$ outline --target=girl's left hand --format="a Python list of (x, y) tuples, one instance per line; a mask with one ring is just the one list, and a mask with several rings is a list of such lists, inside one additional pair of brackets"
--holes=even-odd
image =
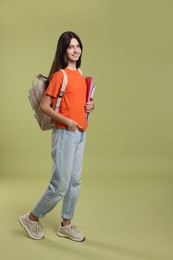
[(91, 112), (95, 107), (94, 101), (92, 99), (90, 102), (86, 103), (85, 108), (86, 112)]

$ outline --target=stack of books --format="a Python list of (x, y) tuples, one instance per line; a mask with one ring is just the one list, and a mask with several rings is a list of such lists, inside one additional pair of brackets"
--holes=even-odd
[[(94, 77), (86, 77), (87, 91), (86, 97), (86, 101), (87, 103), (91, 101), (93, 99), (95, 88), (96, 90), (96, 86), (94, 84)], [(88, 121), (89, 116), (89, 112), (86, 112), (86, 118)]]

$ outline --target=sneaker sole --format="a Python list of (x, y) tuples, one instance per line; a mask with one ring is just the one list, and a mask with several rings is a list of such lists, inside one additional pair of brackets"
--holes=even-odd
[(63, 238), (67, 238), (73, 241), (79, 242), (83, 242), (86, 238), (85, 237), (81, 239), (76, 239), (71, 237), (67, 235), (65, 235), (61, 233), (58, 231), (57, 234), (58, 236)]
[(22, 217), (20, 217), (19, 220), (19, 222), (24, 229), (26, 231), (30, 238), (37, 240), (40, 240), (44, 238), (44, 236), (41, 238), (35, 237), (31, 234), (29, 229), (25, 226), (25, 224), (22, 219)]

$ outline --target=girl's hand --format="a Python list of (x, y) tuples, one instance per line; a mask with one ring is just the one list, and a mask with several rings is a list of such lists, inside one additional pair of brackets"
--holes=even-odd
[(82, 130), (82, 126), (81, 126), (76, 122), (72, 120), (69, 120), (67, 125), (67, 129), (70, 131), (74, 131), (78, 129)]
[(85, 108), (86, 112), (91, 112), (95, 107), (93, 99), (89, 102), (87, 104), (86, 102)]

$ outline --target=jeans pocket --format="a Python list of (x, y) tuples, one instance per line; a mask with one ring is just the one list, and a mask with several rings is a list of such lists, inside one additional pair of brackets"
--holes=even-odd
[(78, 129), (77, 129), (73, 131), (71, 131), (67, 129), (65, 129), (64, 133), (66, 138), (68, 139), (66, 140), (70, 140), (74, 141), (78, 140), (78, 131), (79, 133)]

